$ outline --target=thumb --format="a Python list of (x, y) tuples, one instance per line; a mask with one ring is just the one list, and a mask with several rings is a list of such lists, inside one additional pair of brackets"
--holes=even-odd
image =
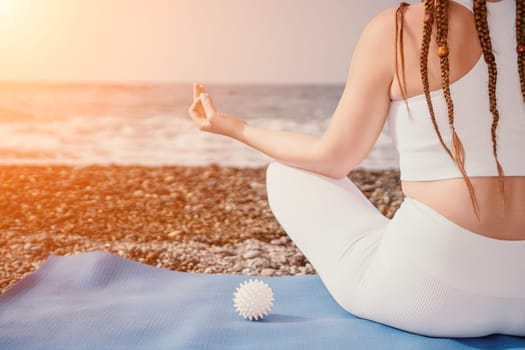
[(210, 116), (216, 113), (216, 109), (212, 100), (210, 96), (206, 92), (202, 92), (199, 97), (203, 106), (205, 112), (207, 116)]

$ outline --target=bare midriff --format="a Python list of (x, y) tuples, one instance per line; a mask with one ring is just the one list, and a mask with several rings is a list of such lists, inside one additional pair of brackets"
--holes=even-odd
[(456, 178), (432, 181), (402, 181), (402, 189), (406, 196), (420, 201), (451, 221), (460, 226), (477, 234), (496, 239), (505, 240), (525, 240), (525, 176), (518, 176), (514, 177), (504, 177), (505, 192), (504, 199), (504, 211), (502, 211), (502, 198), (499, 193), (498, 177), (471, 177), (479, 207), (479, 220), (475, 213), (467, 187), (463, 178)]

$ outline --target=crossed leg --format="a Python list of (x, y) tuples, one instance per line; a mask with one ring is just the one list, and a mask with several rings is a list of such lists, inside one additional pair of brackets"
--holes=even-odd
[[(267, 168), (266, 179), (268, 201), (273, 214), (286, 232), (312, 264), (335, 301), (345, 309), (357, 316), (423, 335), (465, 337), (480, 336), (495, 333), (523, 335), (523, 298), (508, 298), (473, 292), (459, 288), (442, 276), (436, 277), (446, 262), (450, 271), (454, 271), (454, 266), (463, 266), (464, 276), (455, 280), (504, 281), (496, 284), (505, 288), (504, 277), (494, 274), (489, 277), (479, 272), (491, 270), (491, 255), (501, 256), (496, 261), (514, 256), (520, 259), (521, 246), (487, 252), (485, 239), (458, 229), (457, 225), (433, 218), (436, 214), (430, 214), (413, 200), (405, 200), (391, 221), (383, 216), (347, 177), (336, 179), (273, 161)], [(474, 255), (488, 258), (476, 260), (476, 268), (470, 272), (464, 266), (464, 245), (454, 246), (465, 239), (469, 240), (469, 249), (475, 250)], [(519, 268), (514, 268), (515, 281), (522, 281)]]
[(274, 161), (267, 167), (266, 178), (267, 194), (269, 205), (274, 215), (285, 231), (314, 267), (332, 296), (344, 308), (350, 312), (352, 299), (352, 290), (358, 286), (376, 251), (386, 226), (391, 221), (377, 210), (349, 178), (345, 177), (336, 179)]

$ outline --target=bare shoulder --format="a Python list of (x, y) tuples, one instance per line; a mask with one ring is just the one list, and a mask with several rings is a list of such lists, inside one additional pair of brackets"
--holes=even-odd
[[(392, 56), (394, 52), (395, 26), (395, 8), (391, 8), (383, 11), (373, 17), (366, 25), (360, 35), (352, 59), (352, 63), (355, 68), (360, 69), (373, 66), (376, 74), (382, 75), (391, 73), (392, 69)], [(350, 72), (352, 72), (352, 65)]]
[[(391, 62), (394, 56), (396, 27), (396, 12), (399, 7), (393, 7), (382, 11), (373, 17), (367, 24), (361, 34), (358, 45), (361, 49), (370, 53), (375, 53), (382, 56), (385, 63)], [(411, 32), (415, 33), (420, 31), (424, 12), (424, 8), (422, 3), (408, 5), (404, 10), (403, 22), (404, 24), (404, 32)]]
[[(397, 8), (389, 8), (375, 15), (366, 25), (361, 33), (353, 54), (347, 82), (354, 82), (358, 80), (355, 84), (361, 85), (364, 78), (370, 81), (377, 80), (378, 86), (389, 86), (392, 80), (394, 73), (395, 40), (396, 20), (396, 12)], [(362, 76), (361, 72), (365, 75), (361, 77)]]
[[(383, 38), (392, 36), (395, 34), (396, 16), (397, 7), (392, 7), (381, 12), (371, 19), (366, 26), (362, 34), (372, 37)], [(405, 29), (414, 30), (418, 32), (422, 30), (424, 13), (424, 4), (420, 1), (419, 3), (411, 4), (405, 8), (403, 18)], [(449, 15), (451, 22), (462, 22), (467, 18), (472, 16), (469, 10), (468, 10), (461, 5), (453, 1), (450, 1), (449, 6)]]
[(375, 39), (378, 41), (382, 41), (384, 42), (386, 38), (393, 37), (395, 26), (395, 15), (397, 8), (389, 8), (379, 13), (372, 18), (366, 25), (361, 35), (361, 38), (371, 39)]
[[(367, 24), (363, 33), (374, 36), (374, 35), (381, 36), (387, 35), (387, 37), (395, 35), (396, 19), (396, 12), (399, 7), (393, 7), (382, 11), (373, 17)], [(423, 3), (418, 3), (416, 4), (411, 4), (404, 9), (404, 23), (410, 25), (421, 25), (424, 12), (424, 7)]]

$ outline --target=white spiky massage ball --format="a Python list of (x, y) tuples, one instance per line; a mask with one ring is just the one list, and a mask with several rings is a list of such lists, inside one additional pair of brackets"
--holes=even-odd
[(235, 291), (233, 300), (236, 311), (244, 318), (250, 320), (257, 320), (261, 319), (268, 314), (272, 307), (274, 299), (272, 289), (263, 280), (251, 280), (251, 279), (241, 283), (239, 287)]

